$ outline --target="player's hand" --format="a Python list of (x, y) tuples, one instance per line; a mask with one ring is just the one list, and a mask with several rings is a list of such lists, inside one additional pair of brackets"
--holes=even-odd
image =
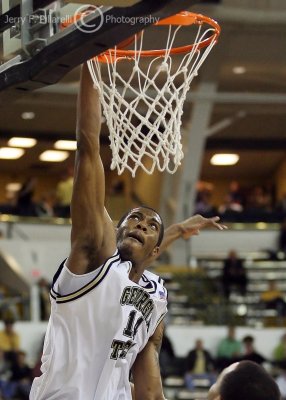
[(226, 225), (219, 223), (221, 217), (217, 216), (210, 218), (206, 218), (200, 215), (195, 215), (183, 221), (179, 224), (181, 231), (181, 236), (183, 239), (187, 239), (192, 236), (197, 235), (199, 234), (201, 229), (206, 228), (210, 228), (212, 227), (222, 231), (223, 230), (228, 229)]

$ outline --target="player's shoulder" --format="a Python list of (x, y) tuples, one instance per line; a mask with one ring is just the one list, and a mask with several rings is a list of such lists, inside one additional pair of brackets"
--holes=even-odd
[(164, 280), (158, 275), (148, 270), (145, 270), (143, 274), (147, 279), (152, 280), (156, 282), (162, 286), (164, 286)]
[(151, 271), (145, 270), (139, 282), (140, 285), (151, 294), (158, 298), (159, 299), (163, 300), (167, 300), (167, 290), (164, 286), (164, 280), (159, 276)]

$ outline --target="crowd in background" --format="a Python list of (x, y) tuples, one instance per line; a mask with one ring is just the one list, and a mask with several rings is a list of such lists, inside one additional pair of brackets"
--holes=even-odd
[[(270, 222), (280, 222), (286, 218), (286, 192), (281, 199), (277, 200), (275, 191), (273, 186), (269, 184), (259, 185), (242, 186), (236, 181), (232, 181), (223, 201), (219, 204), (214, 204), (213, 197), (216, 190), (215, 185), (204, 182), (199, 182), (197, 186), (197, 194), (195, 204), (195, 212), (204, 216), (209, 217), (216, 215), (220, 215), (225, 222), (255, 222), (259, 221)], [(73, 182), (73, 172), (72, 168), (68, 168), (62, 175), (55, 189), (55, 190), (42, 194), (39, 201), (34, 200), (35, 190), (37, 185), (38, 179), (34, 177), (29, 177), (22, 185), (18, 192), (9, 195), (9, 202), (4, 204), (0, 204), (0, 213), (7, 214), (13, 214), (22, 216), (57, 217), (69, 218), (70, 214), (69, 206), (70, 206)], [(116, 184), (121, 191), (124, 191), (122, 180)]]
[[(198, 338), (185, 358), (177, 357), (168, 336), (164, 336), (160, 359), (162, 376), (166, 377), (173, 374), (178, 374), (184, 376), (186, 388), (193, 389), (197, 379), (207, 379), (210, 385), (215, 381), (218, 373), (229, 364), (241, 360), (249, 360), (264, 365), (270, 365), (271, 371), (275, 376), (284, 400), (286, 400), (286, 334), (281, 338), (281, 342), (274, 347), (272, 359), (268, 360), (256, 349), (254, 336), (248, 334), (240, 341), (235, 338), (235, 329), (230, 326), (227, 337), (222, 339), (215, 354), (206, 349), (202, 340)], [(205, 186), (198, 187), (195, 212), (206, 216), (221, 215), (223, 221), (246, 222), (264, 221), (269, 222), (282, 222), (278, 245), (277, 249), (286, 252), (286, 193), (281, 201), (277, 202), (272, 188), (268, 186), (255, 186), (246, 189), (241, 187), (237, 182), (232, 182), (228, 193), (223, 204), (218, 207), (212, 206), (212, 188)], [(26, 360), (26, 353), (21, 348), (19, 335), (13, 328), (13, 318), (5, 319), (5, 329), (0, 334), (0, 399), (28, 399), (32, 379), (40, 374), (40, 359), (33, 365), (29, 365)], [(57, 186), (54, 195), (43, 195), (40, 202), (34, 203), (34, 195), (37, 179), (29, 178), (22, 186), (11, 205), (0, 206), (0, 213), (9, 213), (22, 216), (56, 217), (69, 218), (70, 214), (70, 205), (73, 181), (72, 170), (67, 170)], [(235, 250), (231, 250), (224, 261), (220, 279), (222, 296), (228, 302), (233, 291), (243, 296), (247, 295), (248, 277), (244, 262), (237, 254)], [(277, 287), (276, 282), (271, 280), (267, 289), (260, 296), (259, 302), (264, 308), (276, 310), (278, 315), (286, 317), (286, 304), (284, 300), (284, 294)], [(50, 312), (49, 289), (49, 283), (42, 277), (38, 282), (40, 302), (40, 320), (48, 320)]]
[[(194, 344), (190, 343), (190, 349), (185, 357), (178, 357), (174, 350), (173, 344), (166, 333), (164, 335), (160, 355), (160, 366), (163, 379), (172, 376), (179, 376), (183, 377), (187, 389), (194, 389), (203, 382), (205, 387), (210, 387), (216, 380), (219, 373), (225, 368), (235, 362), (244, 360), (248, 360), (264, 366), (275, 379), (280, 389), (282, 396), (282, 400), (286, 400), (286, 333), (283, 334), (279, 343), (274, 344), (272, 358), (268, 360), (255, 345), (255, 337), (252, 335), (246, 335), (240, 341), (236, 337), (236, 330), (234, 326), (228, 326), (226, 336), (221, 338), (217, 345), (217, 348), (211, 351), (205, 345), (202, 339), (196, 339)], [(39, 350), (39, 356), (37, 361), (31, 366), (26, 360), (26, 355), (25, 351), (21, 349), (21, 340), (20, 336), (14, 328), (14, 320), (7, 317), (4, 321), (4, 328), (0, 333), (0, 399), (11, 400), (28, 400), (32, 381), (33, 379), (41, 374), (40, 370), (42, 346)]]
[(286, 217), (286, 192), (281, 199), (277, 201), (274, 186), (268, 184), (262, 185), (253, 185), (245, 187), (241, 186), (238, 181), (232, 181), (229, 186), (229, 189), (223, 201), (220, 205), (214, 205), (213, 198), (213, 193), (215, 189), (213, 185), (202, 182), (198, 184), (195, 208), (195, 212), (207, 216), (220, 215), (224, 221), (235, 222), (279, 222)]
[(29, 365), (26, 360), (26, 353), (21, 348), (21, 339), (18, 333), (14, 329), (14, 321), (11, 317), (4, 320), (4, 329), (0, 333), (0, 398), (7, 400), (13, 399), (22, 400), (28, 400), (32, 381), (37, 375), (36, 365), (34, 366)]
[[(230, 250), (229, 255), (224, 259), (221, 278), (222, 290), (224, 297), (228, 301), (232, 292), (238, 293), (242, 296), (246, 296), (247, 292), (248, 278), (247, 270), (244, 265), (244, 260), (240, 258), (235, 250)], [(277, 283), (275, 279), (268, 280), (268, 287), (260, 293), (259, 303), (262, 309), (270, 310), (274, 310), (277, 312), (277, 316), (284, 317), (286, 316), (286, 303), (284, 299), (284, 293), (277, 287)]]
[[(235, 250), (231, 249), (222, 261), (222, 266), (220, 270), (220, 275), (215, 278), (210, 278), (213, 284), (209, 287), (207, 283), (208, 279), (207, 275), (201, 277), (206, 281), (205, 285), (201, 288), (201, 292), (198, 298), (211, 304), (215, 297), (215, 303), (220, 306), (225, 305), (225, 306), (233, 304), (234, 297), (240, 296), (240, 302), (247, 301), (247, 296), (253, 292), (248, 287), (250, 283), (249, 272), (249, 268), (245, 268), (245, 259), (239, 256)], [(286, 299), (285, 294), (277, 281), (274, 277), (267, 280), (267, 287), (265, 284), (263, 290), (259, 288), (259, 294), (256, 293), (256, 305), (261, 310), (273, 310), (277, 318), (282, 317), (282, 322), (286, 316)], [(0, 288), (0, 319), (3, 315), (7, 307), (13, 312), (13, 317), (17, 320), (23, 320), (30, 319), (29, 312), (29, 306), (30, 298), (26, 294), (25, 298), (16, 292), (12, 293), (9, 289), (2, 285)], [(50, 290), (50, 282), (41, 275), (36, 283), (38, 289), (40, 320), (44, 321), (49, 319), (50, 312), (50, 300), (49, 296)], [(199, 278), (192, 275), (190, 280), (196, 283), (198, 289), (199, 285)], [(193, 288), (186, 286), (185, 290), (191, 293)], [(218, 321), (217, 319), (216, 324), (225, 324), (226, 320)], [(189, 299), (191, 306), (194, 300), (193, 297)], [(201, 303), (193, 303), (194, 306), (201, 306)], [(203, 264), (201, 271), (204, 271)]]
[(9, 194), (8, 198), (9, 202), (0, 205), (0, 213), (16, 215), (26, 217), (51, 217), (70, 218), (70, 206), (73, 184), (73, 172), (72, 168), (68, 168), (63, 174), (54, 191), (44, 193), (40, 197), (40, 201), (35, 201), (35, 193), (38, 180), (34, 177), (30, 177), (25, 181), (17, 192)]
[(215, 351), (211, 352), (205, 347), (202, 339), (197, 339), (194, 344), (190, 349), (186, 357), (177, 357), (172, 344), (166, 333), (164, 336), (160, 356), (160, 364), (162, 375), (165, 379), (169, 376), (184, 376), (185, 386), (190, 389), (195, 389), (197, 385), (202, 385), (210, 387), (216, 380), (219, 373), (225, 368), (235, 362), (246, 360), (252, 361), (265, 367), (275, 378), (281, 392), (282, 400), (286, 399), (286, 333), (281, 337), (281, 341), (274, 346), (272, 358), (268, 359), (256, 348), (254, 335), (246, 335), (240, 341), (236, 337), (236, 331), (234, 326), (227, 327), (227, 335), (220, 340)]

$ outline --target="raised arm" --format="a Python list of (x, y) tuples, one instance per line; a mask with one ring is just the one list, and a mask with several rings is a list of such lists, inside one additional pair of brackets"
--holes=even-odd
[(155, 332), (149, 340), (147, 344), (137, 357), (132, 368), (132, 373), (134, 385), (135, 400), (165, 400), (163, 392), (160, 370), (159, 363), (159, 356), (164, 330), (164, 324), (162, 321), (158, 326)]
[(114, 253), (116, 246), (115, 231), (111, 220), (104, 206), (105, 196), (105, 179), (104, 170), (100, 155), (101, 110), (98, 92), (93, 87), (93, 83), (87, 65), (83, 65), (81, 73), (80, 88), (77, 105), (77, 126), (76, 130), (77, 140), (77, 149), (75, 165), (74, 182), (71, 206), (72, 229), (71, 236), (71, 253), (67, 264), (69, 269), (76, 274), (83, 274), (99, 267), (109, 257)]
[(210, 218), (206, 218), (200, 215), (195, 215), (181, 222), (170, 225), (169, 227), (165, 229), (164, 236), (163, 240), (160, 246), (160, 251), (158, 255), (164, 251), (175, 241), (180, 238), (188, 239), (192, 236), (199, 234), (201, 229), (214, 227), (219, 230), (224, 230), (228, 228), (219, 222), (220, 218), (218, 216)]

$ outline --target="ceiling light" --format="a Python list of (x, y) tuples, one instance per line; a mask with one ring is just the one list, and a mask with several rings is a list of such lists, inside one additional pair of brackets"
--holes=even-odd
[(210, 161), (212, 165), (219, 165), (221, 166), (234, 165), (238, 162), (239, 158), (239, 155), (237, 154), (214, 154), (211, 159)]
[(9, 138), (8, 145), (14, 147), (18, 147), (29, 148), (35, 146), (35, 145), (37, 142), (37, 140), (33, 138), (28, 138), (14, 137), (10, 139)]
[(40, 158), (41, 161), (54, 162), (61, 162), (68, 158), (69, 154), (67, 151), (48, 150), (42, 153), (39, 158)]
[(21, 183), (17, 182), (10, 182), (12, 183), (8, 183), (5, 187), (6, 191), (12, 192), (16, 192), (19, 191), (22, 185)]
[(0, 159), (17, 159), (21, 157), (24, 153), (24, 150), (20, 148), (19, 148), (4, 147), (0, 148)]
[(243, 66), (235, 66), (233, 69), (233, 73), (236, 74), (244, 74), (246, 72), (246, 68)]
[(76, 141), (68, 140), (59, 140), (55, 142), (54, 146), (56, 149), (65, 150), (76, 150), (77, 148), (77, 143)]
[(27, 120), (31, 120), (35, 118), (35, 113), (30, 111), (26, 112), (23, 112), (21, 115), (22, 119)]

